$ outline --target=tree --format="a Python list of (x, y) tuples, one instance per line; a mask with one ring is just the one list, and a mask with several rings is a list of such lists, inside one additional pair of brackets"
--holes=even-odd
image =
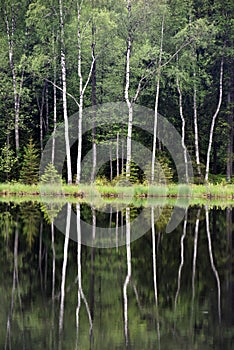
[(20, 172), (20, 181), (24, 183), (25, 184), (34, 184), (38, 182), (39, 176), (39, 159), (38, 152), (33, 141), (31, 137), (26, 147), (24, 147), (24, 153), (21, 171)]
[(14, 151), (10, 149), (10, 148), (6, 143), (2, 149), (1, 148), (0, 161), (0, 177), (1, 181), (9, 180), (11, 178), (11, 174), (15, 164), (16, 164), (17, 160), (14, 154)]

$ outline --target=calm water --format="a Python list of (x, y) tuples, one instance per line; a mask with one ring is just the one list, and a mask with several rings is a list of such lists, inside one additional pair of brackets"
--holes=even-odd
[[(0, 247), (1, 251), (0, 288), (1, 327), (0, 332), (0, 349), (95, 349), (99, 350), (120, 349), (167, 349), (234, 349), (234, 319), (233, 232), (234, 212), (232, 208), (223, 209), (202, 207), (189, 207), (184, 219), (172, 233), (165, 233), (165, 229), (173, 208), (166, 206), (157, 221), (143, 236), (129, 244), (106, 249), (85, 246), (68, 239), (56, 229), (46, 213), (45, 207), (38, 203), (25, 202), (19, 205), (12, 203), (0, 203)], [(109, 205), (108, 212), (98, 210), (86, 204), (80, 204), (79, 209), (81, 219), (93, 225), (94, 234), (97, 227), (114, 227), (125, 223), (127, 215), (133, 220), (144, 208), (131, 207), (117, 213)], [(129, 239), (134, 233), (130, 222), (126, 231), (120, 227), (118, 239)], [(142, 220), (150, 221), (158, 211), (158, 207), (147, 209)], [(77, 211), (77, 206), (73, 204), (73, 209)]]

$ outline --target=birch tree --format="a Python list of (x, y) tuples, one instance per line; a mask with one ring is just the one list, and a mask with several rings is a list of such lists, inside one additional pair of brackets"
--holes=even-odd
[(19, 137), (20, 111), (20, 107), (23, 87), (25, 71), (25, 64), (26, 58), (25, 54), (22, 55), (21, 60), (21, 72), (18, 77), (15, 60), (15, 54), (16, 44), (15, 40), (17, 22), (23, 18), (19, 19), (20, 12), (20, 8), (18, 4), (13, 1), (8, 7), (5, 2), (4, 11), (4, 17), (6, 28), (7, 37), (8, 45), (8, 52), (10, 68), (12, 77), (12, 81), (14, 97), (14, 112), (15, 116), (14, 121), (15, 137), (15, 141), (16, 155), (19, 156), (20, 141)]
[(83, 84), (82, 61), (81, 53), (82, 51), (82, 44), (81, 21), (81, 13), (83, 2), (83, 0), (80, 5), (78, 1), (77, 2), (77, 18), (78, 24), (77, 33), (78, 55), (78, 67), (79, 89), (79, 107), (78, 130), (78, 148), (77, 163), (77, 167), (76, 184), (79, 184), (81, 179), (81, 166), (82, 144), (82, 127), (83, 111), (84, 95), (91, 78), (94, 65), (95, 64), (94, 45), (92, 45), (92, 61), (87, 79), (85, 83), (86, 84)]
[(223, 93), (223, 72), (224, 58), (222, 55), (220, 66), (219, 88), (219, 95), (217, 107), (212, 119), (209, 135), (209, 141), (207, 153), (206, 162), (205, 181), (206, 182), (208, 182), (209, 176), (210, 164), (211, 146), (212, 148), (213, 137), (215, 125), (216, 120), (219, 113), (222, 101)]
[(71, 160), (69, 134), (68, 114), (67, 105), (67, 87), (66, 68), (66, 64), (65, 43), (64, 22), (63, 9), (63, 1), (59, 0), (59, 8), (60, 28), (60, 32), (61, 50), (60, 55), (61, 53), (61, 63), (62, 83), (62, 87), (63, 109), (64, 122), (65, 134), (65, 145), (66, 149), (67, 167), (67, 180), (68, 184), (72, 184)]

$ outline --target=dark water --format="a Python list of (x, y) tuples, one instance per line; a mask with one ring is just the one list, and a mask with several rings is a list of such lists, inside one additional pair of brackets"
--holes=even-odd
[[(42, 205), (38, 203), (24, 203), (17, 205), (12, 202), (0, 204), (0, 247), (1, 251), (0, 288), (0, 349), (96, 349), (100, 350), (111, 349), (187, 349), (234, 349), (234, 319), (233, 232), (234, 212), (232, 208), (223, 209), (202, 207), (190, 207), (182, 223), (171, 233), (165, 233), (166, 224), (173, 208), (167, 206), (151, 230), (135, 241), (125, 246), (102, 249), (81, 245), (64, 237), (49, 220)], [(88, 204), (80, 204), (80, 217), (95, 226), (115, 227), (115, 222), (124, 223), (128, 214), (131, 218), (138, 215), (141, 208), (131, 208), (117, 215), (113, 212), (106, 213), (90, 208)], [(123, 238), (133, 234), (129, 223), (127, 233), (122, 231)], [(148, 217), (158, 210), (149, 208)]]

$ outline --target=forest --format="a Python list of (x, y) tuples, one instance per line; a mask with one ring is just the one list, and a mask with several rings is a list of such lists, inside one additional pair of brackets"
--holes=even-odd
[[(234, 56), (233, 42), (234, 38), (234, 3), (230, 0), (82, 0), (40, 0), (32, 1), (2, 0), (0, 10), (0, 182), (37, 183), (41, 155), (48, 140), (54, 135), (59, 126), (63, 125), (66, 144), (66, 160), (63, 171), (64, 182), (80, 184), (82, 172), (82, 160), (88, 151), (92, 151), (92, 164), (89, 181), (113, 181), (115, 177), (128, 176), (132, 181), (144, 183), (144, 175), (131, 158), (131, 144), (133, 140), (142, 142), (152, 153), (152, 161), (149, 165), (152, 183), (159, 177), (155, 159), (159, 162), (167, 180), (172, 182), (177, 180), (175, 166), (167, 149), (157, 138), (157, 119), (159, 113), (173, 125), (181, 136), (182, 147), (187, 149), (191, 159), (195, 183), (220, 182), (232, 182), (233, 174)], [(123, 126), (117, 121), (111, 126), (99, 127), (99, 119), (94, 112), (92, 128), (84, 133), (82, 129), (85, 119), (85, 110), (90, 107), (119, 102), (126, 103), (128, 114), (128, 125)], [(146, 107), (154, 112), (154, 126), (151, 136), (132, 125), (134, 118), (134, 104)], [(100, 169), (96, 169), (97, 146), (107, 140), (111, 140), (109, 159)], [(69, 144), (69, 117), (77, 115), (77, 141), (71, 148)], [(56, 146), (54, 141), (50, 159), (53, 166)], [(184, 182), (190, 182), (187, 176)]]

